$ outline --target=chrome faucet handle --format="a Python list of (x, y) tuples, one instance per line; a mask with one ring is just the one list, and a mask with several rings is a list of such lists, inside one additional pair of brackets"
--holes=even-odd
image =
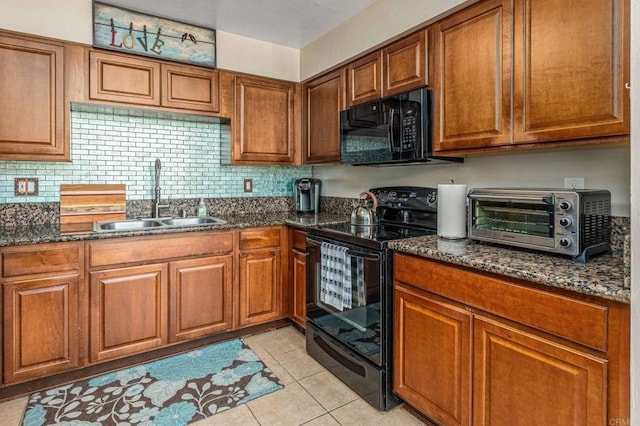
[(156, 203), (154, 207), (154, 218), (156, 218), (160, 217), (160, 209), (165, 208), (169, 208), (170, 206), (170, 204), (164, 204)]

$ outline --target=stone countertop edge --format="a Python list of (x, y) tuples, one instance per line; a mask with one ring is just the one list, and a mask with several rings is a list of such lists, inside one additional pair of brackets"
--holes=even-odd
[(595, 256), (587, 262), (583, 263), (564, 257), (511, 247), (501, 247), (490, 244), (473, 242), (467, 239), (459, 240), (445, 240), (432, 235), (393, 241), (389, 242), (389, 247), (397, 252), (415, 255), (505, 276), (603, 298), (628, 304), (630, 303), (630, 289), (622, 287), (625, 280), (624, 261), (622, 257), (616, 257), (606, 254)]
[[(596, 256), (585, 264), (566, 258), (514, 248), (506, 248), (485, 244), (473, 243), (468, 240), (443, 240), (435, 236), (426, 236), (388, 242), (389, 247), (397, 252), (410, 254), (506, 276), (625, 303), (630, 303), (630, 289), (621, 288), (626, 278), (623, 258), (606, 255)], [(35, 225), (30, 227), (0, 228), (0, 247), (35, 244), (120, 238), (125, 237), (211, 231), (222, 231), (241, 228), (287, 225), (296, 226), (303, 229), (310, 226), (344, 222), (350, 219), (344, 214), (320, 213), (316, 215), (300, 214), (293, 212), (274, 212), (259, 214), (215, 215), (228, 223), (222, 224), (174, 228), (167, 228), (126, 232), (108, 232), (60, 233), (58, 224)]]
[(73, 233), (60, 233), (59, 224), (47, 224), (18, 227), (0, 227), (0, 247), (34, 244), (68, 242), (107, 239), (138, 236), (170, 234), (193, 232), (216, 231), (222, 231), (241, 228), (247, 228), (268, 226), (291, 225), (304, 228), (310, 226), (343, 222), (348, 220), (348, 216), (331, 213), (320, 213), (316, 215), (298, 214), (294, 212), (272, 212), (274, 213), (252, 214), (220, 215), (215, 216), (226, 221), (225, 224), (202, 225), (187, 227), (155, 228), (143, 230), (127, 231), (96, 232), (92, 231)]

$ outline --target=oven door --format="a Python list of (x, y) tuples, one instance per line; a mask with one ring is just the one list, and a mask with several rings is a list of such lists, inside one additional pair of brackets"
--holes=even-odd
[(381, 348), (385, 343), (385, 327), (387, 310), (384, 304), (389, 303), (388, 296), (381, 291), (387, 276), (386, 253), (324, 239), (308, 236), (307, 241), (307, 321), (345, 346), (379, 366), (384, 362)]
[(503, 243), (532, 248), (544, 248), (549, 249), (555, 247), (555, 221), (554, 198), (549, 196), (488, 195), (469, 193), (469, 234), (472, 239)]

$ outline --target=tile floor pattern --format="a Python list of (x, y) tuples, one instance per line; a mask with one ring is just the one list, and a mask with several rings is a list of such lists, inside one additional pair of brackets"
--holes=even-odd
[[(248, 337), (243, 339), (256, 353), (269, 368), (274, 371), (285, 385), (284, 389), (194, 423), (195, 426), (219, 425), (229, 426), (294, 425), (322, 426), (349, 425), (425, 425), (400, 406), (388, 412), (380, 412), (366, 402), (313, 359), (305, 353), (305, 336), (291, 326)], [(0, 416), (2, 426), (19, 426), (28, 397), (23, 397), (0, 404)]]

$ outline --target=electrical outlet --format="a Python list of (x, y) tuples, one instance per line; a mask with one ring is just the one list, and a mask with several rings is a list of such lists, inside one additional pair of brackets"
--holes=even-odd
[(564, 178), (564, 185), (565, 189), (584, 189), (585, 187), (585, 178)]
[(252, 192), (253, 187), (252, 183), (252, 179), (244, 179), (244, 192), (248, 193)]
[(38, 178), (14, 178), (14, 196), (31, 196), (38, 195)]

